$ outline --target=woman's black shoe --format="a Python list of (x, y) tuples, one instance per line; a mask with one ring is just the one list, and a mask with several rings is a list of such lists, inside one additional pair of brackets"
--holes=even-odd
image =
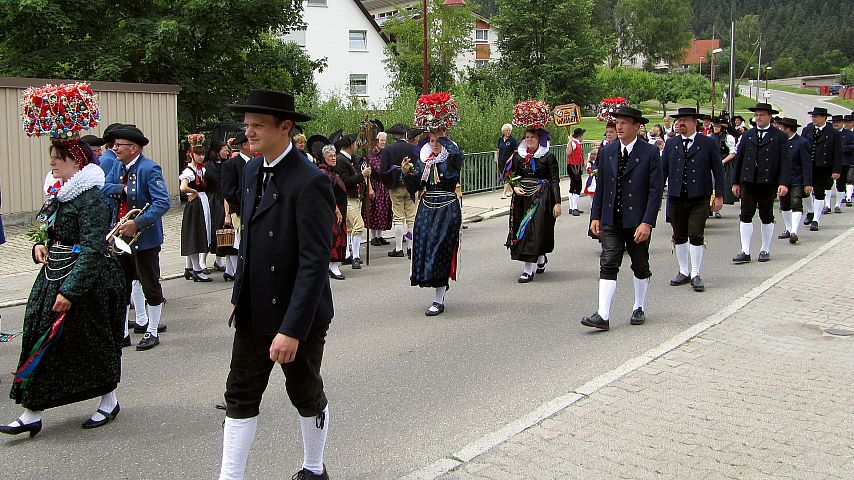
[(214, 264), (214, 270), (216, 271), (223, 272), (226, 270), (225, 266), (221, 266)]
[(436, 316), (444, 312), (444, 305), (436, 302), (433, 302), (432, 304), (425, 313), (425, 316)]
[(184, 275), (184, 279), (189, 280), (193, 278), (193, 270), (191, 269), (185, 268)]
[(192, 273), (192, 277), (194, 282), (201, 282), (205, 283), (214, 281), (212, 279), (208, 277), (207, 278), (200, 276), (204, 273), (202, 272), (197, 272), (193, 271)]
[(82, 428), (87, 429), (91, 429), (99, 427), (104, 425), (108, 423), (112, 420), (116, 418), (120, 410), (118, 402), (114, 409), (110, 412), (106, 412), (100, 409), (97, 410), (97, 413), (99, 413), (106, 418), (104, 418), (98, 421), (93, 420), (90, 418), (82, 424)]
[(345, 278), (346, 277), (342, 274), (336, 274), (330, 270), (329, 271), (329, 276), (334, 279), (339, 280), (344, 280)]
[(382, 244), (378, 238), (373, 238), (370, 242), (371, 245), (374, 246), (378, 246), (376, 247), (382, 246)]
[(527, 283), (531, 281), (532, 281), (534, 274), (525, 273), (521, 273), (523, 274), (518, 278), (518, 283)]
[(390, 245), (390, 242), (385, 239), (382, 237), (378, 237), (379, 243), (384, 246), (386, 245)]
[(544, 256), (544, 263), (540, 264), (538, 263), (537, 265), (536, 274), (543, 274), (545, 271), (545, 266), (548, 262), (548, 260), (547, 256)]
[(22, 433), (29, 432), (30, 438), (34, 437), (42, 428), (42, 422), (41, 420), (28, 424), (24, 424), (19, 418), (17, 421), (19, 425), (17, 426), (0, 426), (0, 433), (11, 435), (17, 435)]
[(224, 273), (223, 276), (224, 281), (234, 281), (235, 279), (235, 277), (226, 273)]

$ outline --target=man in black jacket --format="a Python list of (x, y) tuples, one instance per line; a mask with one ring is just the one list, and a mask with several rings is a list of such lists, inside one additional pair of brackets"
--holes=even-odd
[(822, 214), (830, 213), (830, 197), (832, 193), (833, 181), (841, 176), (841, 134), (826, 122), (829, 115), (826, 108), (820, 107), (814, 107), (812, 111), (808, 112), (811, 116), (812, 122), (803, 129), (801, 134), (809, 143), (809, 148), (812, 161), (814, 187), (813, 192), (814, 200), (807, 215), (807, 219), (810, 223), (810, 231), (818, 231)]
[(770, 249), (774, 228), (773, 206), (775, 196), (783, 197), (787, 194), (790, 174), (788, 140), (784, 133), (771, 125), (772, 115), (780, 113), (767, 103), (757, 103), (755, 107), (748, 109), (754, 112), (757, 127), (745, 132), (737, 149), (732, 190), (734, 195), (741, 198), (740, 228), (741, 238), (741, 250), (733, 259), (733, 263), (740, 264), (751, 262), (750, 245), (753, 232), (753, 218), (758, 208), (761, 225), (762, 244), (758, 258), (758, 262), (767, 262), (770, 258)]
[(723, 203), (724, 179), (719, 146), (715, 138), (697, 132), (697, 119), (699, 114), (693, 107), (679, 108), (675, 115), (677, 136), (668, 140), (662, 153), (663, 170), (668, 186), (669, 214), (673, 231), (672, 237), (679, 266), (679, 273), (670, 283), (673, 287), (690, 283), (693, 289), (698, 292), (704, 291), (704, 284), (700, 276), (704, 245), (704, 234), (709, 202), (713, 186), (715, 195), (714, 210), (719, 212)]
[(842, 132), (842, 148), (843, 162), (849, 165), (847, 176), (845, 179), (846, 187), (846, 203), (849, 208), (854, 204), (854, 113), (844, 116), (844, 128)]
[[(835, 179), (836, 189), (836, 197), (833, 209), (834, 213), (842, 213), (841, 206), (846, 197), (846, 184), (850, 168), (854, 162), (854, 154), (851, 153), (854, 151), (854, 133), (844, 128), (844, 115), (834, 115), (831, 119), (832, 126), (840, 134), (841, 148), (841, 166), (840, 177)], [(829, 196), (827, 202), (829, 208)]]
[(320, 370), (326, 334), (333, 316), (333, 305), (327, 270), (331, 255), (333, 213), (335, 206), (331, 183), (327, 176), (298, 151), (290, 140), (290, 132), (296, 121), (308, 121), (312, 117), (295, 111), (293, 96), (280, 92), (252, 90), (245, 104), (228, 106), (231, 110), (242, 113), (251, 150), (265, 156), (251, 159), (245, 168), (241, 186), (241, 217), (243, 221), (236, 278), (232, 296), (233, 311), (230, 323), (235, 329), (231, 363), (225, 393), (226, 411), (220, 479), (242, 479), (246, 462), (255, 434), (260, 403), (274, 365), (280, 363), (286, 378), (286, 389), (291, 402), (298, 411), (304, 449), (303, 467), (293, 478), (306, 479), (328, 479), (323, 462), (329, 415)]
[[(235, 149), (239, 152), (222, 163), (222, 188), (223, 196), (228, 205), (228, 212), (235, 215), (239, 220), (240, 216), (241, 184), (246, 164), (251, 160), (252, 154), (249, 148), (249, 144), (244, 132), (240, 132), (230, 143), (230, 149)], [(226, 257), (226, 270), (223, 275), (225, 281), (235, 280), (238, 257), (233, 251)]]
[(330, 137), (338, 151), (334, 171), (341, 179), (345, 185), (347, 197), (347, 213), (346, 211), (348, 249), (350, 253), (343, 263), (348, 264), (352, 263), (352, 269), (362, 269), (362, 262), (360, 256), (361, 239), (364, 232), (364, 222), (362, 214), (362, 198), (366, 194), (367, 184), (366, 180), (371, 176), (371, 168), (367, 165), (360, 165), (354, 157), (356, 149), (355, 143), (356, 139), (355, 135), (341, 135), (337, 132)]
[(812, 166), (808, 148), (808, 142), (797, 133), (798, 124), (796, 119), (790, 118), (782, 118), (778, 123), (788, 138), (788, 142), (790, 165), (790, 175), (787, 194), (780, 197), (780, 207), (786, 230), (777, 238), (782, 239), (788, 239), (790, 244), (796, 244), (798, 240), (798, 232), (803, 212), (803, 198), (812, 192)]
[(414, 225), (416, 206), (404, 184), (401, 178), (401, 164), (406, 157), (414, 161), (418, 157), (413, 156), (413, 146), (406, 140), (408, 129), (404, 124), (396, 124), (385, 132), (393, 136), (394, 142), (386, 145), (381, 154), (381, 172), (378, 172), (384, 184), (388, 187), (392, 208), (393, 219), (392, 224), (396, 242), (394, 250), (387, 254), (391, 257), (404, 257), (403, 244), (404, 234), (408, 232), (407, 236), (411, 239), (411, 232)]

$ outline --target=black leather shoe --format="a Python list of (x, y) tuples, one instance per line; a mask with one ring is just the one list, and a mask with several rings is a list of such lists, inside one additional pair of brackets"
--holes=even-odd
[(787, 230), (786, 230), (779, 235), (778, 234), (778, 239), (786, 239), (790, 238), (791, 233)]
[(582, 325), (599, 329), (605, 331), (609, 330), (609, 322), (601, 317), (598, 313), (594, 313), (589, 317), (584, 317), (581, 321)]
[(574, 209), (571, 211), (571, 215), (574, 216), (580, 216), (580, 211), (578, 209)]
[(407, 252), (406, 252), (408, 260), (412, 258), (412, 250), (411, 248), (407, 248)]
[[(129, 329), (133, 328), (134, 333), (139, 334), (143, 334), (147, 332), (148, 325), (142, 326), (135, 323), (129, 325)], [(157, 330), (159, 334), (167, 330), (167, 325), (163, 323), (159, 324)]]
[(393, 250), (389, 252), (386, 254), (390, 257), (404, 257), (404, 253), (403, 250)]
[(714, 218), (717, 219), (721, 219), (722, 217), (722, 216), (720, 212), (714, 212)]
[(127, 335), (123, 340), (121, 346), (122, 348), (131, 346), (132, 344), (130, 335)]
[(346, 257), (342, 263), (344, 265), (351, 265), (353, 261), (353, 260), (352, 256), (348, 256), (347, 259)]
[(847, 207), (851, 207), (854, 206), (854, 202), (850, 199), (849, 199), (845, 202)]
[(829, 214), (831, 213), (831, 209), (829, 207), (825, 206), (822, 211), (822, 214)]
[(548, 262), (548, 258), (549, 257), (545, 256), (544, 263), (540, 264), (538, 263), (537, 265), (536, 274), (541, 274), (545, 272), (545, 266)]
[(819, 229), (819, 224), (817, 221), (813, 221), (811, 222), (810, 223), (810, 231), (818, 231)]
[(640, 325), (644, 324), (646, 320), (645, 315), (643, 309), (639, 307), (639, 308), (635, 309), (632, 314), (630, 320), (630, 325)]
[(198, 272), (194, 271), (193, 271), (192, 274), (193, 281), (196, 282), (208, 283), (213, 281), (213, 279), (209, 277), (204, 277), (200, 276), (203, 274), (207, 274), (203, 271)]
[(531, 282), (534, 276), (533, 274), (529, 274), (523, 272), (519, 278), (518, 279), (518, 283), (527, 283)]
[(352, 269), (361, 269), (362, 267), (362, 262), (360, 258), (353, 258), (352, 263)]
[(91, 429), (100, 427), (108, 423), (116, 418), (120, 410), (120, 406), (118, 402), (114, 409), (110, 412), (106, 412), (100, 409), (96, 411), (106, 418), (104, 418), (98, 421), (95, 421), (90, 418), (82, 424), (82, 428), (87, 429)]
[(330, 278), (332, 278), (338, 280), (344, 280), (345, 278), (346, 277), (342, 274), (336, 274), (330, 270), (329, 273)]
[(159, 345), (159, 338), (150, 334), (151, 333), (145, 333), (141, 341), (137, 345), (135, 350), (140, 351), (148, 350), (155, 347), (155, 346)]
[(791, 244), (795, 244), (797, 243), (799, 238), (797, 234), (791, 234), (789, 238), (789, 243)]
[(378, 238), (373, 238), (372, 240), (371, 238), (370, 244), (373, 246), (377, 246), (377, 247), (382, 245), (379, 240)]
[(839, 206), (835, 206), (837, 207), (834, 207), (834, 213), (842, 213), (842, 211), (840, 207)]
[(770, 259), (770, 253), (766, 251), (760, 251), (758, 257), (758, 262), (768, 262)]
[(698, 275), (689, 280), (692, 287), (695, 292), (703, 292), (705, 289), (704, 283), (699, 275)]
[(190, 280), (193, 278), (192, 274), (193, 270), (188, 268), (185, 268), (184, 275), (183, 274), (184, 279), (189, 280)]
[(805, 217), (803, 221), (803, 225), (810, 225), (813, 220), (814, 216), (814, 213), (806, 213)]
[(38, 434), (42, 428), (42, 422), (41, 420), (27, 424), (23, 424), (20, 419), (17, 419), (19, 425), (15, 426), (8, 426), (6, 425), (0, 426), (0, 433), (11, 435), (17, 435), (22, 433), (29, 432), (30, 439), (31, 438)]
[(425, 312), (425, 316), (436, 316), (444, 312), (444, 304), (436, 303), (438, 302), (433, 302), (431, 306)]
[(670, 285), (673, 286), (680, 286), (688, 283), (692, 281), (691, 280), (688, 276), (683, 274), (680, 272), (679, 274), (670, 281)]
[(751, 258), (750, 255), (743, 252), (739, 252), (739, 254), (735, 256), (732, 260), (735, 264), (742, 264), (751, 262)]
[(330, 480), (326, 470), (324, 464), (324, 469), (323, 473), (319, 475), (315, 474), (309, 470), (303, 469), (293, 475), (291, 480)]
[(234, 281), (235, 279), (235, 277), (226, 273), (224, 273), (223, 276), (224, 281)]
[(386, 245), (390, 245), (390, 242), (384, 238), (382, 237), (378, 237), (378, 240), (380, 244), (384, 246)]

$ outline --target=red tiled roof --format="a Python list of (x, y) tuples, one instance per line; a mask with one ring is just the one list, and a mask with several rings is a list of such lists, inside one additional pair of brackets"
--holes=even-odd
[(703, 57), (702, 62), (710, 62), (709, 55), (711, 51), (720, 47), (720, 39), (707, 39), (703, 40), (693, 40), (691, 47), (685, 51), (681, 64), (696, 64), (701, 63), (700, 57)]

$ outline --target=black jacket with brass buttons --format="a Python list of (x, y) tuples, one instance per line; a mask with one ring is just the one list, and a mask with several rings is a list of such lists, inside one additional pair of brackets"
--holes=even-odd
[(773, 126), (769, 126), (760, 143), (756, 127), (745, 132), (740, 141), (735, 159), (735, 173), (732, 184), (737, 185), (748, 183), (782, 185), (788, 185), (790, 176), (789, 144), (786, 134)]

